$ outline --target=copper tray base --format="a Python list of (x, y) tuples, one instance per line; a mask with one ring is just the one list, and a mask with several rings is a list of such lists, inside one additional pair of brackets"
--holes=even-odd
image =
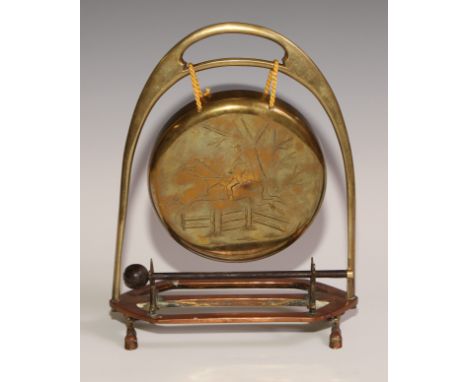
[[(357, 298), (348, 299), (345, 291), (322, 283), (316, 283), (316, 296), (319, 303), (316, 310), (312, 313), (308, 311), (301, 312), (293, 311), (274, 311), (274, 308), (292, 306), (307, 306), (307, 293), (262, 294), (170, 295), (162, 295), (159, 301), (165, 307), (210, 307), (246, 306), (267, 307), (273, 308), (271, 312), (223, 312), (209, 313), (149, 314), (145, 306), (149, 299), (150, 287), (147, 286), (121, 294), (119, 301), (111, 300), (110, 304), (112, 309), (123, 314), (127, 321), (127, 334), (125, 338), (125, 346), (127, 350), (137, 349), (137, 341), (136, 332), (133, 325), (134, 321), (139, 320), (154, 324), (218, 324), (235, 323), (239, 324), (254, 323), (314, 323), (322, 321), (331, 321), (330, 347), (334, 349), (341, 348), (342, 340), (339, 319), (346, 311), (357, 307)], [(308, 290), (310, 283), (305, 279), (269, 279), (257, 280), (235, 279), (227, 280), (194, 280), (160, 281), (156, 283), (158, 292), (162, 292), (174, 289), (263, 288)]]

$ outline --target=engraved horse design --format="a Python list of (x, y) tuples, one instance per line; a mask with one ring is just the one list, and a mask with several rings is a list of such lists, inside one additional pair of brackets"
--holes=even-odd
[(254, 135), (241, 117), (242, 126), (228, 133), (210, 126), (203, 127), (216, 137), (214, 143), (218, 146), (229, 144), (232, 159), (219, 168), (212, 158), (199, 158), (183, 165), (181, 170), (190, 173), (192, 179), (193, 187), (186, 192), (191, 194), (190, 201), (180, 216), (182, 229), (209, 229), (212, 235), (221, 235), (224, 231), (241, 229), (252, 230), (258, 224), (278, 232), (285, 232), (289, 220), (275, 208), (276, 203), (284, 204), (279, 196), (274, 195), (270, 190), (269, 186), (271, 182), (264, 168), (258, 148), (259, 143), (268, 127), (268, 122)]

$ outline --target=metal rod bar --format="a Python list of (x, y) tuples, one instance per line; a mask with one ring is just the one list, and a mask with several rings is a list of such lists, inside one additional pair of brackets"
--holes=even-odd
[[(155, 282), (155, 279), (151, 278), (150, 281), (149, 310), (150, 315), (152, 315), (156, 313), (157, 307), (157, 290)], [(150, 274), (154, 274), (154, 270), (153, 263), (152, 259), (150, 259)]]
[[(184, 272), (156, 273), (150, 273), (149, 278), (152, 280), (172, 280), (195, 279), (257, 279), (280, 278), (311, 278), (311, 271), (266, 271), (264, 272)], [(347, 278), (347, 270), (323, 270), (321, 271), (315, 271), (315, 278)]]
[(313, 314), (316, 310), (316, 273), (314, 260), (315, 259), (311, 258), (311, 269), (310, 273), (311, 273), (309, 289), (308, 293), (309, 301), (309, 312)]
[[(233, 295), (229, 294), (215, 295), (176, 295), (160, 296), (158, 299), (158, 309), (167, 308), (192, 307), (194, 308), (213, 307), (239, 307), (243, 306), (248, 307), (309, 307), (309, 298), (307, 293), (295, 294), (285, 293), (287, 294), (252, 294), (241, 294)], [(150, 307), (149, 303), (137, 303), (138, 308), (148, 311), (150, 311)], [(317, 300), (317, 305), (316, 309), (328, 305), (330, 302), (326, 300)]]
[(185, 298), (180, 298), (174, 299), (173, 296), (165, 297), (161, 297), (157, 305), (162, 308), (179, 307), (223, 307), (244, 306), (248, 306), (252, 307), (256, 306), (271, 307), (290, 307), (306, 307), (308, 303), (307, 294), (287, 296), (289, 295), (271, 296), (267, 295), (261, 296), (252, 295), (232, 296), (207, 296), (203, 297), (199, 296), (185, 296)]

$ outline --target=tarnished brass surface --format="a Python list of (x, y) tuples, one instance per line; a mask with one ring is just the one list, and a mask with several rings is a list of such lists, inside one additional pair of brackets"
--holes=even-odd
[[(122, 270), (122, 258), (132, 165), (139, 137), (147, 118), (153, 107), (165, 92), (177, 82), (188, 75), (188, 67), (183, 58), (185, 51), (195, 43), (212, 36), (228, 33), (235, 33), (252, 35), (268, 39), (280, 45), (284, 49), (285, 54), (279, 66), (279, 72), (297, 81), (315, 95), (329, 117), (335, 131), (341, 150), (346, 180), (347, 224), (347, 268), (348, 272), (347, 287), (347, 296), (351, 303), (355, 304), (355, 246), (356, 226), (355, 221), (356, 207), (354, 167), (350, 143), (342, 112), (333, 91), (322, 73), (309, 56), (291, 41), (277, 32), (261, 26), (241, 23), (221, 23), (202, 28), (192, 33), (183, 39), (170, 50), (157, 65), (149, 77), (140, 95), (132, 116), (125, 146), (123, 158), (120, 189), (119, 211), (117, 231), (112, 294), (112, 300), (116, 302), (120, 299)], [(197, 72), (213, 68), (232, 66), (245, 66), (271, 69), (274, 64), (270, 61), (252, 58), (222, 58), (194, 64), (194, 68)]]
[(189, 104), (166, 126), (155, 148), (150, 165), (149, 177), (150, 193), (157, 212), (172, 234), (182, 245), (195, 252), (214, 259), (226, 261), (239, 261), (254, 260), (274, 253), (287, 246), (297, 239), (312, 220), (320, 204), (325, 186), (325, 167), (323, 157), (317, 142), (302, 116), (286, 103), (277, 100), (274, 107), (270, 108), (261, 93), (249, 91), (229, 91), (214, 94), (204, 107), (202, 112), (197, 112), (194, 103)]

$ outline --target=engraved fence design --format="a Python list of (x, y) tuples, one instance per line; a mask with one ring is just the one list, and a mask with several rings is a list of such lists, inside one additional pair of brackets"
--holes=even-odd
[(284, 217), (275, 215), (247, 206), (236, 210), (230, 210), (212, 209), (210, 215), (191, 215), (183, 212), (180, 216), (181, 226), (183, 230), (200, 229), (209, 229), (210, 234), (216, 235), (220, 235), (227, 231), (239, 230), (243, 229), (248, 230), (254, 230), (256, 224), (264, 226), (283, 233), (286, 232), (288, 222)]

